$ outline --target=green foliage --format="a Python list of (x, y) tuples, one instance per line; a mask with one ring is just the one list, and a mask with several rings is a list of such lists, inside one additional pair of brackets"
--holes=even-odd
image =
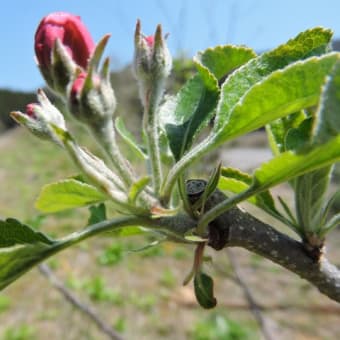
[(199, 74), (190, 79), (180, 90), (175, 98), (170, 98), (162, 108), (161, 115), (161, 122), (167, 134), (171, 150), (176, 160), (180, 159), (184, 152), (188, 150), (196, 136), (211, 118), (216, 107), (219, 94), (218, 80), (226, 74), (245, 63), (255, 55), (252, 50), (245, 48), (233, 46), (225, 46), (213, 49), (209, 49), (197, 55), (195, 62)]
[(199, 272), (195, 274), (194, 280), (194, 284), (195, 294), (197, 300), (202, 307), (208, 309), (212, 308), (216, 306), (217, 302), (216, 298), (214, 297), (213, 286), (213, 281), (211, 277), (204, 273), (200, 271)]
[(178, 93), (176, 97), (170, 97), (161, 108), (160, 116), (161, 122), (169, 141), (169, 145), (175, 160), (179, 160), (185, 151), (190, 147), (193, 140), (199, 132), (211, 118), (214, 110), (217, 103), (218, 91), (217, 87), (212, 90), (208, 94), (200, 75), (196, 75), (184, 85)]
[[(237, 169), (231, 168), (222, 168), (221, 175), (219, 180), (218, 187), (220, 190), (230, 192), (236, 194), (246, 191), (251, 187), (253, 181), (252, 176)], [(279, 213), (276, 209), (274, 199), (269, 191), (263, 191), (256, 195), (249, 197), (248, 201), (253, 204), (272, 214), (276, 215)]]
[[(315, 28), (304, 32), (300, 34), (295, 38), (282, 45), (277, 48), (249, 61), (246, 65), (233, 73), (224, 83), (222, 89), (222, 94), (218, 108), (214, 130), (220, 135), (219, 139), (225, 140), (227, 135), (229, 137), (228, 128), (229, 122), (233, 114), (235, 107), (242, 107), (243, 98), (253, 86), (264, 81), (271, 73), (284, 68), (290, 64), (307, 58), (311, 56), (322, 54), (325, 46), (329, 44), (332, 35), (330, 31), (320, 28)], [(266, 94), (266, 98), (269, 98), (269, 103), (272, 100), (277, 100), (277, 98), (273, 99), (270, 95)], [(249, 122), (253, 122), (252, 118)], [(246, 119), (246, 117), (241, 118)]]
[(340, 135), (326, 143), (308, 150), (304, 150), (299, 153), (296, 153), (291, 151), (287, 151), (274, 158), (261, 166), (255, 171), (253, 188), (257, 191), (261, 191), (269, 188), (303, 174), (332, 164), (340, 159)]
[(100, 256), (98, 258), (98, 262), (102, 265), (111, 265), (109, 266), (115, 265), (119, 263), (123, 260), (124, 256), (124, 246), (116, 241), (114, 243), (104, 250)]
[[(90, 76), (85, 83), (85, 90), (92, 96), (89, 115), (100, 114), (102, 119), (88, 119), (88, 124), (114, 166), (114, 170), (105, 165), (103, 161), (79, 146), (62, 122), (50, 121), (43, 114), (35, 124), (45, 124), (51, 133), (51, 139), (63, 146), (77, 165), (92, 181), (93, 186), (75, 178), (63, 180), (44, 186), (36, 202), (36, 207), (45, 214), (90, 205), (90, 215), (87, 227), (59, 240), (54, 240), (13, 219), (0, 222), (0, 288), (4, 287), (38, 263), (59, 251), (91, 236), (108, 231), (115, 237), (140, 234), (152, 231), (158, 238), (138, 251), (151, 248), (141, 256), (157, 256), (163, 254), (163, 248), (154, 246), (169, 236), (184, 242), (205, 241), (207, 224), (235, 204), (247, 199), (296, 230), (305, 242), (311, 234), (320, 238), (340, 222), (340, 214), (327, 220), (329, 201), (325, 203), (331, 170), (334, 163), (340, 159), (340, 55), (329, 51), (331, 32), (321, 27), (306, 31), (273, 50), (258, 56), (249, 48), (226, 45), (210, 48), (197, 54), (193, 61), (197, 71), (180, 89), (177, 95), (166, 97), (163, 105), (159, 106), (164, 83), (147, 77), (136, 82), (151, 88), (140, 90), (145, 113), (142, 135), (148, 142), (148, 156), (119, 117), (115, 120), (115, 127), (135, 158), (143, 162), (152, 175), (132, 171), (117, 146), (111, 120), (112, 110), (105, 112), (105, 94), (111, 93), (108, 82), (94, 91)], [(188, 201), (185, 186), (186, 169), (196, 160), (224, 143), (266, 125), (274, 158), (262, 165), (251, 175), (235, 169), (216, 166), (200, 199), (191, 206)], [(211, 277), (196, 269), (194, 283), (195, 294), (201, 306), (212, 309), (216, 304)], [(269, 189), (283, 181), (291, 184), (296, 196), (296, 217), (289, 209), (287, 204), (279, 198), (286, 215), (279, 213)], [(174, 228), (182, 205), (176, 206), (177, 196), (181, 198), (185, 211), (193, 218), (200, 218), (197, 229), (192, 228), (191, 235), (179, 235)], [(115, 298), (101, 278), (95, 277), (83, 286), (93, 300), (107, 301)], [(238, 339), (244, 336), (225, 318), (213, 319), (215, 333), (206, 333), (213, 338)], [(114, 241), (99, 257), (99, 264), (114, 265), (123, 261), (123, 245)], [(217, 186), (228, 192), (229, 198), (205, 213), (205, 202)], [(104, 202), (109, 197), (120, 216), (108, 222)], [(90, 60), (91, 67), (96, 68), (105, 45), (105, 37)], [(160, 283), (171, 287), (174, 278), (171, 271), (163, 271)], [(193, 143), (206, 126), (211, 126), (210, 134), (192, 149)], [(163, 221), (169, 217), (174, 217), (169, 227)], [(106, 61), (103, 73), (108, 77), (108, 65)], [(147, 306), (154, 304), (156, 299), (152, 296)], [(52, 111), (62, 120), (62, 116), (52, 107)], [(173, 190), (177, 180), (178, 191)], [(168, 160), (160, 164), (159, 159)], [(170, 170), (164, 178), (170, 164)]]
[(0, 295), (0, 314), (6, 311), (10, 308), (11, 302), (10, 298), (5, 295)]
[(256, 339), (257, 337), (253, 334), (254, 332), (246, 326), (230, 319), (221, 314), (214, 313), (204, 320), (197, 323), (195, 325), (191, 335), (193, 340), (208, 340), (212, 339), (217, 340), (237, 340)]
[(68, 180), (63, 180), (44, 186), (36, 202), (36, 208), (45, 213), (50, 213), (97, 203), (106, 200), (106, 197), (97, 189), (93, 186), (74, 179), (66, 179)]
[(14, 219), (8, 219), (5, 221), (0, 221), (0, 289), (5, 287), (43, 259), (52, 254), (56, 244), (54, 241), (44, 234), (40, 232), (38, 232)]
[(170, 268), (167, 268), (162, 271), (162, 273), (159, 282), (162, 286), (169, 288), (173, 288), (177, 283), (177, 281), (175, 276), (173, 272)]
[(12, 247), (16, 245), (20, 245), (41, 243), (49, 245), (53, 245), (53, 241), (49, 237), (42, 233), (34, 230), (30, 227), (19, 222), (18, 220), (9, 218), (5, 221), (0, 220), (0, 248)]
[[(216, 143), (219, 144), (236, 137), (261, 127), (271, 121), (295, 112), (301, 109), (315, 105), (318, 103), (321, 88), (324, 82), (325, 77), (329, 74), (339, 58), (337, 54), (331, 54), (320, 57), (313, 57), (293, 64), (281, 69), (273, 71), (270, 75), (259, 81), (240, 97), (238, 102), (232, 107), (230, 107), (231, 98), (238, 97), (236, 92), (239, 88), (238, 83), (234, 83), (232, 76), (227, 80), (222, 89), (223, 93), (217, 112), (215, 133)], [(243, 78), (238, 82), (244, 82)], [(247, 68), (245, 67), (240, 72)]]
[(338, 135), (340, 131), (340, 117), (339, 113), (340, 101), (340, 61), (338, 61), (334, 67), (334, 68), (329, 76), (326, 80), (326, 84), (324, 86), (320, 104), (319, 105), (319, 109), (316, 116), (316, 120), (313, 133), (312, 140), (313, 143), (323, 143)]
[[(323, 145), (328, 145), (332, 141), (336, 144), (335, 140), (339, 137), (340, 127), (338, 118), (339, 114), (340, 95), (339, 86), (340, 63), (338, 60), (326, 80), (326, 82), (322, 89), (321, 99), (317, 110), (312, 111), (300, 112), (291, 116), (286, 119), (280, 119), (270, 124), (268, 131), (272, 142), (271, 145), (277, 154), (284, 152), (284, 150), (290, 150), (297, 154), (303, 154), (311, 150), (315, 152), (317, 148)], [(303, 174), (295, 179), (292, 183), (294, 188), (296, 212), (295, 223), (290, 224), (299, 234), (305, 242), (314, 243), (318, 245), (322, 244), (325, 232), (330, 230), (336, 226), (339, 218), (335, 217), (328, 222), (326, 222), (328, 211), (329, 202), (326, 197), (333, 165), (340, 155), (334, 154), (332, 160), (324, 167), (321, 159), (321, 155), (315, 155), (316, 160), (317, 170), (311, 169), (302, 172)], [(295, 178), (298, 174), (298, 171), (295, 167)], [(336, 154), (336, 145), (334, 151)]]
[(125, 142), (129, 147), (132, 152), (138, 159), (144, 160), (148, 157), (147, 156), (143, 151), (136, 141), (134, 136), (131, 133), (126, 127), (121, 117), (117, 117), (115, 121), (115, 126), (120, 135)]
[(151, 178), (148, 176), (146, 176), (139, 179), (139, 180), (132, 184), (132, 185), (129, 192), (128, 198), (129, 202), (133, 204), (134, 203), (136, 202), (138, 197), (143, 191), (150, 182)]
[(214, 48), (209, 48), (202, 52), (198, 53), (194, 60), (199, 70), (205, 68), (211, 72), (218, 81), (222, 79), (248, 61), (256, 56), (256, 53), (252, 49), (242, 46), (224, 45), (226, 46), (218, 46)]
[(102, 302), (110, 302), (116, 305), (122, 305), (124, 301), (123, 297), (120, 293), (108, 288), (106, 283), (104, 279), (100, 276), (96, 276), (86, 281), (82, 286), (84, 290), (89, 296), (93, 301)]
[(30, 325), (22, 324), (21, 325), (11, 326), (13, 327), (8, 327), (5, 331), (2, 338), (5, 340), (32, 340), (37, 339), (35, 335), (36, 331), (34, 327)]
[(0, 249), (0, 290), (4, 288), (8, 285), (44, 259), (48, 257), (54, 253), (54, 247), (43, 243), (36, 243), (34, 244), (20, 245), (8, 248)]
[(90, 225), (101, 222), (107, 219), (106, 214), (106, 207), (104, 203), (100, 203), (100, 204), (92, 206), (89, 207), (90, 215), (88, 222), (88, 225)]

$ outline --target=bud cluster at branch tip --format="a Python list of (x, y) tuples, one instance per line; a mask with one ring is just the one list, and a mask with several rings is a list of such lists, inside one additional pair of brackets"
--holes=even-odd
[(164, 80), (169, 76), (172, 66), (172, 59), (166, 43), (165, 37), (163, 37), (162, 28), (159, 24), (156, 29), (155, 35), (148, 36), (144, 36), (141, 31), (141, 24), (138, 19), (136, 26), (135, 33), (135, 39), (134, 46), (135, 44), (134, 61), (134, 72), (139, 84), (140, 95), (144, 106), (145, 106), (151, 88), (157, 89), (157, 91), (153, 91), (159, 93), (159, 98), (163, 92)]

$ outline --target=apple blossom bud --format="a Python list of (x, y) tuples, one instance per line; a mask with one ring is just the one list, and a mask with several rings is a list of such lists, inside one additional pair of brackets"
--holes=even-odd
[(143, 105), (145, 106), (147, 102), (147, 98), (151, 91), (154, 91), (153, 95), (160, 99), (160, 97), (163, 92), (165, 79), (169, 76), (171, 70), (172, 64), (171, 56), (166, 44), (165, 39), (162, 34), (162, 29), (160, 25), (158, 25), (154, 36), (144, 36), (141, 32), (141, 25), (139, 19), (136, 24), (135, 37), (134, 71), (138, 81), (140, 94)]
[(33, 103), (29, 103), (31, 104), (27, 104), (26, 107), (26, 114), (30, 117), (34, 119), (35, 118), (34, 107), (35, 104)]
[(89, 32), (78, 16), (62, 12), (56, 12), (50, 14), (43, 18), (38, 27), (35, 36), (35, 51), (39, 68), (47, 83), (52, 89), (58, 93), (65, 95), (66, 91), (66, 87), (73, 78), (77, 68), (87, 69), (89, 59), (95, 48), (95, 45)]
[(66, 131), (65, 121), (63, 116), (60, 112), (48, 99), (42, 90), (38, 90), (38, 103), (31, 103), (26, 106), (26, 111), (25, 113), (18, 111), (11, 112), (11, 117), (15, 120), (20, 124), (26, 127), (32, 133), (40, 138), (49, 140), (54, 142), (58, 144), (61, 144), (59, 140), (56, 136), (51, 127), (52, 124), (62, 130)]
[(72, 84), (68, 100), (68, 106), (70, 111), (75, 118), (93, 128), (101, 128), (103, 124), (106, 124), (107, 120), (112, 120), (113, 115), (116, 107), (116, 101), (113, 89), (112, 88), (109, 77), (104, 77), (97, 74), (93, 74), (92, 72), (86, 73), (82, 72), (77, 77)]

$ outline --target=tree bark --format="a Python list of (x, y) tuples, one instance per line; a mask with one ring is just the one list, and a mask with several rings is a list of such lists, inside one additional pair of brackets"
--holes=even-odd
[[(302, 243), (280, 232), (269, 225), (259, 220), (236, 206), (227, 211), (212, 222), (209, 227), (208, 245), (216, 250), (220, 250), (226, 247), (241, 247), (260, 255), (278, 264), (306, 280), (316, 287), (324, 294), (333, 300), (340, 302), (340, 271), (336, 266), (330, 263), (323, 253), (317, 260), (307, 251)], [(206, 209), (209, 210), (227, 197), (221, 192), (217, 190), (210, 196), (206, 204)], [(197, 185), (198, 190), (190, 188), (188, 192), (189, 199), (195, 200), (200, 196), (198, 192), (202, 190), (202, 185)]]

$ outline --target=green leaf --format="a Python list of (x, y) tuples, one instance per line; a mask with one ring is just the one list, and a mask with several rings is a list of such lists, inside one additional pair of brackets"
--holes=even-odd
[(200, 75), (196, 75), (187, 82), (180, 90), (175, 98), (171, 96), (162, 107), (160, 113), (160, 118), (161, 124), (168, 138), (170, 148), (174, 156), (175, 160), (179, 160), (183, 154), (191, 145), (195, 137), (207, 123), (211, 118), (214, 110), (216, 106), (219, 93), (217, 86), (209, 90), (205, 86)]
[(10, 247), (16, 245), (30, 244), (34, 244), (39, 242), (47, 244), (53, 244), (53, 240), (44, 234), (40, 232), (35, 230), (28, 226), (19, 222), (19, 221), (15, 219), (10, 218), (4, 221), (0, 219), (0, 248)]
[[(322, 227), (323, 219), (323, 203), (329, 186), (332, 169), (332, 165), (306, 174), (297, 178), (295, 182), (295, 193), (296, 207), (298, 222), (301, 226), (304, 232), (313, 233), (318, 233)], [(305, 132), (300, 128), (295, 130), (298, 132), (302, 131), (303, 139), (307, 140), (316, 145), (327, 142), (332, 138), (339, 135), (340, 131), (340, 73), (340, 62), (338, 61), (334, 67), (323, 88), (321, 102), (316, 113), (316, 121), (313, 125), (310, 123)], [(310, 133), (313, 127), (312, 138)]]
[(270, 146), (275, 156), (282, 152), (286, 151), (286, 137), (289, 130), (292, 129), (297, 128), (300, 124), (307, 117), (303, 111), (299, 111), (289, 115), (285, 117), (280, 118), (271, 122), (266, 127), (268, 137)]
[(217, 302), (216, 298), (214, 297), (213, 286), (213, 281), (211, 277), (206, 274), (202, 272), (198, 272), (195, 276), (194, 281), (194, 285), (195, 295), (197, 300), (202, 307), (208, 309), (213, 308), (216, 306)]
[[(218, 188), (223, 191), (228, 191), (237, 194), (246, 190), (248, 190), (252, 183), (252, 176), (237, 169), (233, 168), (222, 168), (221, 172), (221, 176), (218, 184)], [(270, 213), (275, 213), (275, 217), (278, 213), (276, 209), (274, 199), (269, 191), (263, 191), (257, 195), (253, 196), (248, 199), (249, 202), (261, 208)]]
[(14, 219), (9, 218), (6, 221), (0, 220), (0, 290), (2, 289), (19, 277), (33, 266), (48, 256), (56, 244), (56, 242), (44, 234), (36, 231), (29, 227)]
[(91, 206), (89, 207), (90, 215), (88, 222), (88, 225), (98, 223), (107, 219), (106, 212), (106, 207), (104, 203), (99, 203), (101, 204)]
[(340, 133), (340, 61), (338, 61), (334, 67), (333, 71), (328, 78), (322, 92), (321, 101), (319, 108), (317, 112), (316, 117), (315, 127), (313, 133), (313, 143), (323, 143), (336, 136)]
[(287, 151), (281, 154), (260, 166), (254, 173), (252, 186), (251, 190), (253, 191), (265, 190), (278, 184), (284, 182), (308, 172), (332, 165), (334, 163), (340, 160), (340, 136), (337, 136), (326, 143), (315, 147), (297, 152)]
[(323, 237), (337, 226), (340, 224), (340, 213), (337, 213), (339, 214), (335, 214), (325, 225), (323, 225), (319, 233), (321, 238), (322, 237)]
[(332, 166), (328, 166), (311, 172), (306, 173), (295, 180), (295, 191), (296, 211), (298, 224), (304, 232), (313, 232), (317, 233), (321, 226), (323, 204), (330, 181)]
[[(203, 77), (209, 78), (207, 74), (206, 69), (208, 69), (210, 74), (214, 76), (216, 80), (221, 80), (228, 74), (244, 64), (248, 61), (256, 56), (256, 54), (252, 49), (242, 46), (224, 45), (226, 46), (218, 46), (214, 48), (209, 48), (199, 53), (195, 56), (194, 61), (198, 70)], [(204, 82), (209, 84), (209, 81)]]
[[(15, 220), (9, 219), (0, 223), (1, 227), (1, 233), (2, 237), (1, 241), (3, 245), (7, 245), (11, 244), (11, 246), (0, 248), (0, 290), (4, 288), (25, 273), (35, 265), (60, 251), (94, 235), (108, 231), (112, 231), (116, 229), (120, 229), (124, 226), (133, 225), (134, 218), (127, 217), (113, 219), (109, 221), (104, 221), (90, 226), (77, 232), (71, 234), (58, 240), (52, 240), (42, 233), (37, 232)], [(22, 234), (12, 236), (14, 230)]]
[[(251, 60), (241, 68), (235, 71), (225, 82), (222, 88), (222, 95), (218, 107), (214, 130), (217, 133), (222, 134), (227, 132), (227, 128), (231, 114), (237, 104), (242, 103), (242, 99), (255, 84), (261, 82), (274, 71), (281, 69), (294, 62), (310, 57), (310, 56), (323, 54), (325, 50), (325, 46), (329, 44), (332, 34), (330, 30), (326, 30), (319, 27), (303, 32), (293, 39), (271, 51), (265, 53), (258, 57)], [(267, 93), (264, 97), (268, 98)]]
[(299, 126), (292, 128), (289, 129), (286, 134), (285, 143), (284, 141), (285, 146), (285, 150), (291, 150), (293, 151), (298, 150), (309, 144), (311, 137), (311, 132), (313, 125), (313, 121), (312, 117), (310, 117), (301, 122)]
[(42, 243), (38, 243), (34, 244), (20, 245), (13, 247), (0, 249), (0, 291), (21, 276), (35, 265), (45, 259), (53, 253), (53, 245), (50, 246), (46, 244)]
[(133, 183), (130, 189), (128, 197), (129, 202), (133, 204), (134, 203), (135, 203), (140, 193), (144, 190), (146, 186), (150, 183), (151, 179), (149, 176), (145, 176), (145, 177), (140, 178), (137, 182)]
[(189, 149), (194, 139), (211, 118), (216, 107), (219, 95), (218, 77), (222, 77), (229, 72), (245, 63), (255, 55), (253, 51), (244, 47), (227, 46), (207, 50), (198, 54), (195, 58), (195, 63), (199, 73), (189, 80), (181, 89), (175, 98), (171, 97), (162, 107), (160, 111), (161, 123), (168, 137), (170, 148), (176, 161)]
[(219, 104), (217, 112), (219, 117), (224, 116), (222, 125), (220, 117), (217, 123), (219, 130), (216, 131), (215, 144), (220, 144), (226, 141), (259, 128), (269, 122), (297, 111), (317, 104), (319, 99), (321, 89), (326, 77), (330, 72), (339, 58), (338, 53), (331, 53), (321, 57), (312, 57), (306, 60), (294, 63), (281, 70), (274, 71), (262, 81), (251, 87), (241, 99), (228, 112), (229, 101), (230, 94), (235, 96), (235, 90), (228, 88), (229, 94), (225, 96), (227, 88), (223, 87), (223, 95)]
[[(300, 124), (306, 117), (306, 113), (300, 111), (285, 117), (281, 118), (272, 122), (266, 126), (271, 148), (274, 154), (276, 155), (279, 153), (286, 151), (285, 147), (285, 143), (288, 131), (293, 128), (297, 128)], [(319, 35), (319, 42), (314, 43), (314, 46), (318, 46), (311, 55), (320, 55), (326, 53), (329, 49), (328, 43), (331, 36), (330, 32), (325, 32), (324, 36)], [(306, 46), (310, 46), (310, 42), (307, 43)]]
[(63, 180), (44, 186), (35, 204), (36, 208), (45, 213), (51, 213), (97, 203), (106, 200), (106, 196), (93, 186), (73, 179), (66, 179), (68, 180)]
[(175, 99), (170, 100), (163, 108), (161, 116), (163, 117), (161, 120), (168, 137), (170, 147), (176, 161), (189, 149), (195, 137), (207, 123), (211, 119), (217, 104), (219, 93), (218, 79), (234, 69), (240, 66), (255, 56), (253, 51), (243, 47), (225, 46), (207, 50), (195, 56), (195, 63), (199, 73), (187, 82), (182, 88)]
[(127, 129), (121, 117), (117, 117), (115, 121), (115, 126), (118, 132), (122, 138), (130, 148), (130, 149), (136, 157), (142, 160), (148, 159), (147, 158), (147, 156), (142, 150), (135, 139), (135, 138), (131, 132)]

